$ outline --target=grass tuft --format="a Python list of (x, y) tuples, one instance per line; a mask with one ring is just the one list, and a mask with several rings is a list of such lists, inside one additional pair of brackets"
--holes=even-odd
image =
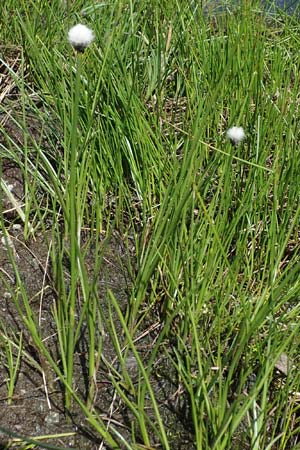
[[(107, 2), (6, 0), (0, 7), (1, 22), (0, 75), (4, 86), (0, 95), (1, 214), (0, 285), (4, 297), (0, 302), (0, 360), (5, 382), (0, 385), (0, 402), (9, 415), (22, 390), (20, 373), (27, 367), (36, 369), (49, 410), (60, 407), (68, 418), (57, 432), (33, 433), (25, 429), (4, 448), (38, 448), (47, 439), (46, 448), (61, 448), (63, 437), (75, 436), (81, 448), (142, 449), (165, 448), (287, 450), (299, 447), (299, 267), (299, 96), (298, 89), (300, 28), (296, 16), (256, 2), (223, 2), (220, 8), (210, 2), (180, 1), (119, 1)], [(68, 44), (68, 30), (78, 22), (92, 28), (94, 40), (81, 54)], [(42, 277), (28, 279), (27, 264), (42, 267)], [(79, 416), (84, 438), (69, 429)], [(19, 434), (4, 425), (1, 433)]]

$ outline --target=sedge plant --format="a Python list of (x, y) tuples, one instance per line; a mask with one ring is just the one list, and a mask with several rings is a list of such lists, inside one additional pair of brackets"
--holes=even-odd
[[(12, 294), (20, 315), (38, 350), (44, 355), (64, 389), (66, 408), (72, 412), (72, 397), (104, 444), (112, 448), (178, 448), (185, 438), (193, 449), (287, 449), (298, 447), (299, 360), (299, 194), (298, 121), (299, 22), (283, 13), (265, 12), (257, 2), (226, 3), (226, 7), (214, 9), (211, 3), (186, 1), (86, 3), (79, 1), (64, 3), (22, 2), (12, 26), (1, 31), (7, 40), (22, 42), (23, 59), (30, 68), (30, 83), (25, 82), (26, 66), (23, 62), (22, 83), (10, 72), (22, 94), (21, 115), (12, 115), (15, 127), (28, 137), (22, 144), (3, 126), (2, 154), (21, 167), (27, 187), (23, 206), (16, 210), (30, 235), (29, 225), (46, 233), (45, 219), (50, 220), (52, 276), (56, 297), (51, 310), (55, 321), (59, 358), (55, 359), (43, 338), (13, 252), (8, 253), (15, 272), (17, 289)], [(85, 21), (92, 24), (98, 42), (83, 51), (77, 34), (69, 36), (78, 51), (66, 52), (66, 29), (74, 23), (83, 7)], [(76, 388), (76, 353), (84, 328), (88, 342), (88, 391), (85, 399)], [(113, 395), (111, 410), (104, 418), (97, 408), (102, 403), (96, 388), (104, 372)], [(130, 281), (117, 283), (112, 267), (125, 259)], [(30, 113), (42, 123), (40, 136), (28, 136)], [(159, 391), (157, 379), (168, 388), (173, 414), (164, 414), (167, 402)], [(111, 237), (120, 236), (120, 255), (110, 255), (109, 248)], [(4, 23), (9, 23), (7, 9), (14, 7), (14, 0), (9, 0), (1, 7)], [(128, 413), (130, 424), (115, 414), (115, 404)], [(89, 238), (95, 253), (91, 269), (87, 264)], [(289, 363), (280, 374), (278, 361), (284, 356)], [(9, 100), (0, 108), (4, 115), (12, 111)], [(135, 375), (128, 368), (129, 354), (135, 360)], [(182, 403), (185, 414), (176, 415), (176, 407)], [(161, 361), (172, 367), (166, 377)], [(147, 335), (147, 353), (140, 344)], [(90, 30), (83, 44), (89, 43), (93, 35)], [(7, 222), (2, 218), (2, 228), (5, 235)], [(122, 299), (120, 284), (128, 297)], [(1, 181), (2, 190), (8, 194), (7, 186)], [(42, 191), (44, 202), (36, 200)], [(41, 14), (47, 26), (41, 27)], [(182, 422), (184, 430), (176, 432)]]

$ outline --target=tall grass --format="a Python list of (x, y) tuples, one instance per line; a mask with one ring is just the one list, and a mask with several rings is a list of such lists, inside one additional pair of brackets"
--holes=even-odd
[[(171, 364), (178, 390), (187, 405), (185, 421), (190, 426), (190, 446), (199, 449), (292, 449), (299, 445), (299, 375), (297, 369), (299, 345), (299, 182), (300, 160), (298, 156), (299, 128), (298, 121), (299, 25), (296, 19), (279, 12), (266, 13), (257, 2), (242, 2), (214, 10), (192, 0), (157, 2), (115, 0), (109, 3), (21, 1), (7, 0), (0, 8), (3, 26), (0, 37), (5, 46), (14, 46), (20, 57), (21, 77), (7, 65), (7, 69), (19, 95), (2, 103), (1, 114), (9, 116), (23, 137), (21, 144), (2, 126), (1, 156), (15, 162), (22, 170), (25, 186), (24, 206), (16, 205), (24, 225), (24, 239), (32, 239), (38, 232), (50, 236), (51, 276), (56, 295), (52, 311), (55, 323), (59, 357), (55, 359), (31, 306), (14, 252), (8, 249), (16, 277), (17, 289), (9, 288), (25, 328), (64, 389), (66, 410), (71, 414), (76, 401), (90, 424), (110, 448), (181, 448), (175, 419), (170, 431), (155, 383), (154, 371), (162, 357)], [(116, 230), (128, 248), (127, 270), (131, 278), (126, 309), (113, 289), (106, 289), (105, 299), (100, 299), (99, 281), (108, 244)], [(125, 433), (111, 421), (107, 423), (97, 409), (97, 374), (100, 367), (106, 368), (116, 397), (133, 417), (131, 429)], [(1, 353), (12, 376), (8, 385), (8, 400), (13, 403), (14, 384), (24, 343), (21, 338), (13, 344), (9, 337), (0, 340)], [(94, 29), (96, 40), (79, 58), (69, 47), (66, 38), (68, 28), (79, 21)], [(76, 392), (74, 365), (83, 332), (88, 340), (88, 386), (85, 399)], [(233, 125), (244, 126), (247, 140), (235, 147), (226, 138), (226, 130)], [(154, 321), (159, 324), (148, 355), (144, 359), (138, 345), (140, 336), (150, 335)], [(103, 330), (108, 334), (119, 364), (119, 370), (104, 356)], [(279, 384), (275, 370), (282, 355), (290, 361)], [(94, 253), (92, 269), (82, 236), (87, 232)], [(132, 353), (139, 374), (135, 380), (126, 362)], [(8, 222), (1, 218), (3, 236), (7, 235)], [(32, 134), (30, 126), (38, 122), (39, 132)], [(65, 260), (69, 261), (69, 274), (65, 269)]]

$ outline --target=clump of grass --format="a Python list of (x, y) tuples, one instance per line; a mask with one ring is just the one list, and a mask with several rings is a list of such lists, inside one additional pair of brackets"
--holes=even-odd
[(7, 374), (6, 380), (7, 388), (7, 403), (8, 405), (12, 404), (13, 396), (14, 392), (20, 365), (22, 350), (22, 333), (16, 343), (15, 341), (8, 336), (6, 330), (4, 329), (0, 336), (1, 348), (3, 348), (3, 352), (2, 365), (6, 368)]
[[(2, 40), (22, 43), (22, 78), (10, 71), (19, 92), (20, 115), (12, 119), (22, 135), (22, 145), (4, 127), (0, 153), (22, 168), (25, 186), (24, 207), (18, 212), (24, 224), (24, 238), (38, 232), (51, 233), (52, 282), (57, 294), (52, 310), (56, 327), (59, 358), (48, 348), (21, 278), (15, 254), (9, 251), (17, 286), (13, 298), (26, 329), (64, 388), (66, 409), (72, 414), (72, 398), (80, 407), (90, 424), (111, 448), (177, 447), (163, 417), (161, 401), (155, 390), (153, 371), (163, 350), (175, 373), (178, 390), (187, 402), (186, 419), (192, 431), (190, 446), (220, 450), (231, 448), (288, 449), (298, 446), (298, 395), (300, 382), (298, 373), (299, 263), (299, 201), (298, 115), (299, 27), (294, 18), (283, 14), (269, 16), (255, 4), (230, 5), (212, 16), (204, 14), (198, 2), (171, 2), (160, 5), (139, 2), (85, 5), (80, 0), (71, 4), (23, 3), (10, 29), (3, 31)], [(103, 269), (105, 247), (98, 236), (105, 233), (107, 242), (116, 231), (133, 254), (127, 261), (131, 278), (126, 309), (119, 306), (117, 295), (107, 288), (104, 302), (99, 293), (99, 275)], [(104, 419), (97, 409), (97, 374), (100, 366), (106, 369), (116, 399), (133, 418), (130, 431), (125, 423), (119, 429), (112, 417)], [(67, 32), (84, 6), (84, 22), (93, 24), (95, 42), (80, 55), (68, 47)], [(88, 386), (85, 398), (75, 391), (74, 363), (82, 335), (88, 342)], [(155, 320), (159, 325), (147, 356), (144, 360), (137, 343)], [(104, 355), (103, 333), (109, 334), (120, 370)], [(6, 340), (6, 349), (12, 375), (9, 396), (11, 400), (18, 367)], [(92, 272), (82, 238), (85, 229), (95, 246)], [(277, 379), (276, 366), (283, 354), (289, 362), (281, 382)], [(29, 132), (29, 111), (42, 125), (38, 136)], [(137, 379), (128, 371), (128, 354), (133, 355), (137, 371)], [(9, 0), (1, 7), (4, 23), (15, 1)], [(7, 116), (14, 99), (7, 99), (0, 108)], [(6, 233), (7, 221), (2, 217), (2, 231)], [(70, 264), (66, 277), (65, 258)], [(37, 194), (44, 196), (38, 203)]]

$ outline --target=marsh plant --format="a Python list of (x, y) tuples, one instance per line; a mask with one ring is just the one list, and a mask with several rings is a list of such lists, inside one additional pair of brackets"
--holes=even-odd
[[(299, 112), (298, 75), (300, 70), (299, 21), (281, 12), (261, 8), (260, 2), (227, 2), (224, 10), (190, 0), (157, 3), (143, 1), (81, 2), (19, 2), (8, 0), (1, 2), (1, 70), (8, 86), (0, 98), (1, 128), (0, 152), (3, 169), (8, 160), (22, 174), (22, 194), (11, 192), (2, 169), (1, 230), (6, 243), (12, 234), (11, 245), (6, 245), (0, 284), (14, 308), (14, 320), (9, 322), (3, 293), (1, 312), (0, 360), (5, 374), (3, 410), (10, 411), (17, 399), (19, 374), (25, 365), (36, 369), (49, 411), (56, 408), (58, 391), (66, 415), (74, 421), (80, 415), (80, 427), (74, 433), (86, 432), (86, 447), (136, 450), (158, 448), (289, 450), (299, 447), (299, 266), (299, 128), (297, 119)], [(23, 266), (22, 251), (37, 242), (46, 247), (43, 265), (38, 257), (38, 244), (30, 254), (43, 268), (43, 280), (33, 293)], [(25, 429), (15, 438), (26, 448), (42, 445), (43, 437)], [(59, 434), (70, 430), (71, 420), (59, 423)], [(56, 434), (50, 435), (50, 445), (62, 445)], [(12, 222), (22, 227), (18, 235), (13, 235)], [(2, 424), (0, 431), (15, 433)], [(12, 47), (15, 60), (7, 58)], [(7, 209), (4, 204), (5, 197), (12, 203)]]
[(70, 28), (69, 32), (68, 33), (68, 40), (70, 44), (74, 47), (74, 49), (82, 52), (93, 42), (94, 38), (94, 34), (92, 30), (88, 27), (82, 24), (77, 24)]
[(245, 138), (246, 137), (244, 129), (241, 127), (236, 126), (229, 128), (226, 134), (227, 134), (227, 136), (230, 140), (230, 141), (236, 145), (237, 145), (242, 142)]

